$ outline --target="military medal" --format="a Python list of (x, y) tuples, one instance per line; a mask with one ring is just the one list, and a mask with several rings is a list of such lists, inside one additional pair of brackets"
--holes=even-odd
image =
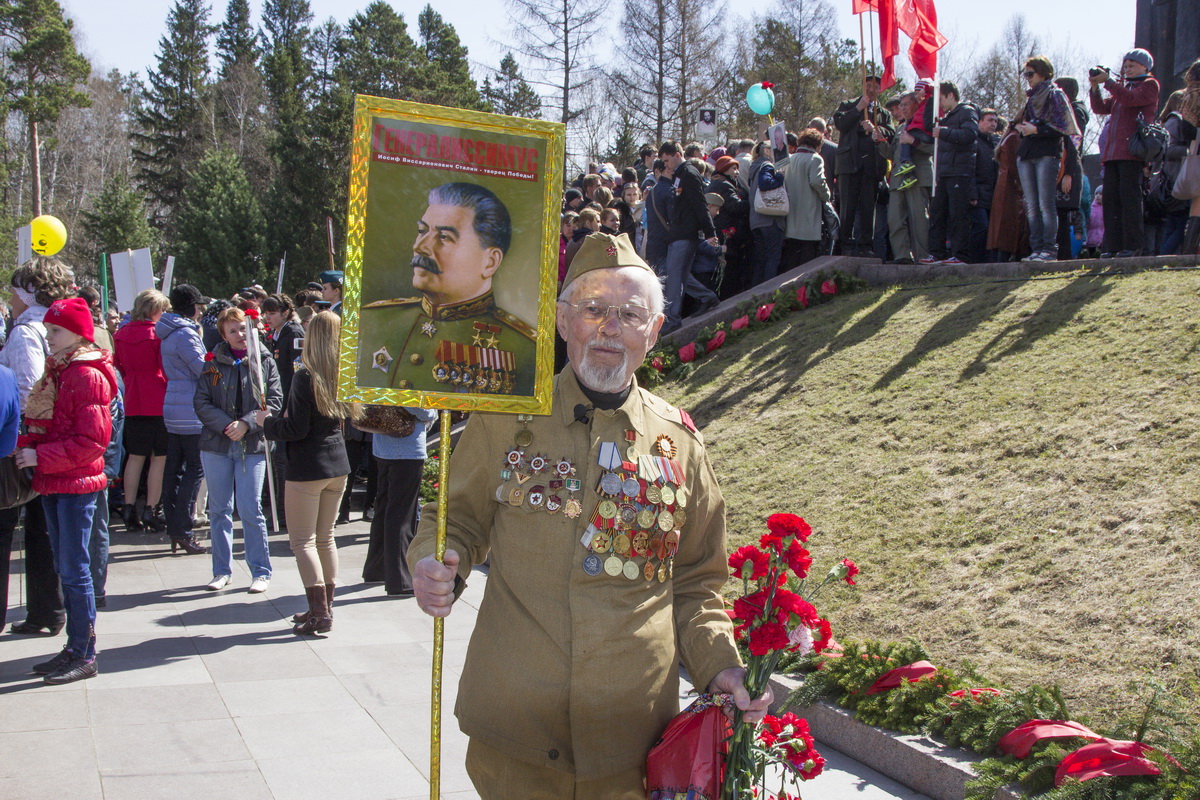
[(625, 577), (630, 580), (635, 580), (640, 576), (642, 571), (634, 561), (628, 561), (624, 563), (622, 570)]
[(653, 563), (649, 561), (647, 561), (644, 566), (643, 574), (646, 581), (651, 581), (655, 575), (655, 569)]
[(378, 369), (386, 373), (389, 371), (390, 366), (394, 359), (390, 354), (386, 347), (382, 347), (372, 355), (372, 369)]
[(631, 499), (636, 499), (640, 494), (640, 485), (637, 479), (633, 477), (626, 477), (622, 483), (621, 488), (622, 493)]
[(517, 420), (522, 424), (522, 428), (518, 430), (514, 438), (515, 443), (522, 448), (527, 447), (532, 444), (533, 438), (532, 432), (528, 430), (528, 422), (532, 421), (532, 416), (521, 414), (517, 416)]
[(541, 506), (545, 497), (545, 487), (541, 485), (535, 485), (529, 489), (527, 499), (530, 506), (536, 508)]
[(632, 550), (637, 556), (645, 557), (648, 555), (649, 535), (644, 531), (639, 531), (633, 537), (631, 545)]
[(546, 467), (546, 458), (539, 454), (530, 459), (530, 468), (534, 474), (540, 474)]
[(603, 553), (608, 551), (612, 547), (613, 541), (612, 534), (606, 531), (599, 531), (592, 537), (590, 546), (593, 551), (597, 553)]
[(432, 321), (425, 321), (421, 327), (421, 333), (431, 338), (436, 334), (437, 328)]
[(668, 459), (675, 459), (677, 455), (677, 450), (671, 437), (666, 434), (660, 434), (657, 438), (654, 447), (661, 456)]
[(564, 503), (563, 512), (568, 518), (574, 519), (579, 517), (582, 513), (582, 507), (580, 501), (572, 496)]
[(636, 439), (636, 431), (632, 430), (626, 430), (625, 435), (626, 441), (630, 443), (626, 451), (627, 460), (631, 462), (637, 462), (639, 454), (635, 445)]
[(644, 529), (648, 529), (655, 525), (656, 516), (653, 510), (649, 508), (643, 508), (638, 513), (636, 521), (639, 527)]
[(662, 486), (660, 493), (661, 503), (665, 505), (670, 505), (674, 504), (676, 495), (673, 487), (669, 484)]
[(662, 497), (660, 487), (652, 484), (646, 488), (646, 499), (652, 504), (656, 505), (662, 503)]
[(600, 517), (606, 520), (612, 520), (616, 518), (618, 509), (615, 503), (609, 499), (604, 499), (598, 504), (597, 511)]
[(672, 514), (670, 511), (663, 509), (658, 516), (658, 525), (664, 532), (671, 531), (674, 527), (674, 519)]
[(599, 556), (594, 553), (589, 553), (584, 559), (583, 564), (583, 568), (586, 574), (590, 576), (595, 576), (599, 575), (603, 568), (603, 563)]
[(623, 562), (618, 556), (614, 555), (604, 561), (604, 569), (607, 574), (614, 577), (621, 574), (623, 570)]
[(551, 495), (546, 498), (545, 505), (546, 512), (553, 514), (558, 512), (562, 507), (562, 501), (560, 497), (556, 495)]
[(515, 507), (519, 507), (522, 501), (524, 492), (518, 485), (509, 489), (507, 500), (510, 505)]
[(681, 528), (685, 524), (687, 519), (685, 510), (681, 507), (678, 507), (673, 513), (675, 525), (677, 528)]
[(659, 583), (664, 583), (666, 579), (667, 575), (666, 576), (667, 568), (665, 560), (659, 566), (657, 572), (657, 579)]

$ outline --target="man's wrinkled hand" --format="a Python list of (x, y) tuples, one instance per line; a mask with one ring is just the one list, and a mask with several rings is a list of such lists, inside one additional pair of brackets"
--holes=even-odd
[(746, 670), (741, 667), (731, 667), (720, 672), (713, 678), (708, 687), (708, 692), (730, 694), (737, 709), (743, 712), (743, 722), (754, 723), (761, 721), (766, 714), (773, 699), (773, 694), (769, 686), (761, 696), (752, 700), (744, 685)]
[(455, 578), (460, 559), (456, 551), (447, 549), (443, 563), (431, 555), (422, 559), (416, 564), (413, 577), (414, 593), (419, 607), (426, 613), (435, 618), (448, 616), (454, 601)]

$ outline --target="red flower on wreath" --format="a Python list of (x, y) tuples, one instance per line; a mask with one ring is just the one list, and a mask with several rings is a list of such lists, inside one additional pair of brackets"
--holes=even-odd
[(211, 352), (207, 352), (204, 357), (204, 361), (209, 362), (211, 362), (214, 358), (214, 354)]
[(695, 360), (696, 354), (696, 346), (694, 342), (692, 342), (679, 349), (678, 353), (681, 363), (689, 363)]
[(726, 334), (724, 330), (719, 330), (709, 341), (706, 346), (706, 353), (710, 353), (719, 348), (724, 344), (726, 338)]
[(769, 558), (768, 554), (751, 545), (745, 545), (730, 555), (728, 563), (733, 577), (745, 580), (757, 580), (767, 575), (769, 568)]
[(782, 624), (775, 622), (767, 622), (750, 631), (749, 638), (749, 650), (752, 655), (761, 656), (777, 651), (785, 649), (791, 644), (786, 629)]
[(652, 359), (651, 363), (651, 367), (657, 371), (662, 372), (665, 366), (663, 361), (661, 357), (657, 356)]
[(834, 295), (838, 291), (836, 283), (832, 280), (827, 280), (822, 283), (820, 290), (822, 294), (829, 295)]
[(731, 330), (741, 330), (747, 328), (749, 323), (749, 315), (743, 315), (731, 323)]
[(796, 297), (802, 309), (806, 309), (809, 304), (809, 301), (807, 293), (807, 287), (802, 285), (797, 290)]
[(756, 313), (756, 319), (760, 322), (766, 322), (775, 308), (775, 303), (768, 303), (759, 307)]

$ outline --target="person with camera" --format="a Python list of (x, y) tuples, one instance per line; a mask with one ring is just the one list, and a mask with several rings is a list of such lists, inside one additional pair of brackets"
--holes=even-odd
[[(1094, 113), (1110, 115), (1108, 134), (1102, 150), (1105, 237), (1100, 258), (1124, 258), (1139, 255), (1144, 247), (1143, 198), (1141, 184), (1144, 163), (1131, 153), (1129, 143), (1137, 133), (1139, 119), (1151, 124), (1156, 117), (1160, 88), (1158, 81), (1150, 74), (1154, 63), (1151, 53), (1138, 47), (1125, 55), (1121, 70), (1122, 81), (1114, 80), (1108, 67), (1098, 66), (1089, 70), (1091, 108)], [(1108, 92), (1107, 98), (1102, 94), (1102, 88)]]

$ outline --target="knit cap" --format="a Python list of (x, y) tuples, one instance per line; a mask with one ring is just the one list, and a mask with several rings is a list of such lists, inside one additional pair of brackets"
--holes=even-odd
[(94, 343), (94, 325), (90, 308), (83, 298), (73, 297), (55, 301), (48, 310), (43, 323), (56, 325), (84, 338), (89, 342)]
[(1140, 48), (1135, 48), (1124, 55), (1124, 60), (1131, 60), (1141, 64), (1149, 71), (1153, 70), (1154, 59), (1147, 50)]

